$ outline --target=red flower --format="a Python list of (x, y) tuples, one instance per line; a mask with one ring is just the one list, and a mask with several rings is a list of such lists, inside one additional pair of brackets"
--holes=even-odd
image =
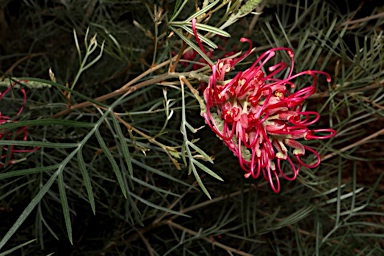
[[(314, 149), (299, 142), (299, 139), (309, 140), (330, 138), (336, 135), (336, 131), (332, 129), (310, 129), (309, 126), (317, 122), (320, 117), (319, 113), (312, 111), (304, 111), (301, 104), (316, 91), (317, 75), (325, 75), (329, 83), (331, 79), (329, 74), (321, 71), (311, 70), (304, 71), (293, 75), (294, 63), (294, 55), (292, 49), (281, 47), (273, 48), (265, 52), (245, 71), (240, 71), (231, 79), (226, 78), (227, 74), (234, 69), (235, 64), (250, 54), (252, 46), (251, 41), (242, 37), (241, 42), (248, 42), (250, 46), (247, 52), (238, 58), (217, 60), (216, 64), (211, 66), (212, 72), (208, 85), (204, 92), (204, 97), (207, 111), (202, 114), (207, 124), (238, 158), (241, 167), (245, 172), (245, 177), (257, 178), (262, 174), (265, 180), (269, 181), (271, 188), (276, 193), (280, 191), (279, 175), (288, 180), (294, 180), (297, 176), (301, 166), (315, 169), (320, 163), (320, 156)], [(306, 87), (293, 93), (287, 88), (295, 88), (293, 79), (304, 75), (312, 76), (313, 83)], [(266, 68), (266, 64), (275, 56), (277, 51), (286, 52), (290, 59), (289, 69), (285, 62), (280, 62)], [(289, 177), (283, 170), (282, 161), (286, 161), (291, 168), (293, 173)], [(192, 21), (192, 26), (197, 41), (202, 51), (204, 50), (196, 32), (196, 21)], [(302, 158), (308, 153), (314, 155), (315, 159), (312, 163), (305, 162)], [(281, 79), (276, 76), (284, 71), (288, 75)]]
[[(15, 153), (26, 153), (35, 151), (38, 147), (31, 149), (25, 149), (16, 147), (15, 145), (7, 146), (2, 146), (3, 155), (0, 155), (0, 168), (4, 166), (1, 160), (6, 158), (8, 154), (10, 159), (9, 164), (15, 163), (17, 161), (13, 157)], [(18, 122), (13, 118), (20, 115), (24, 108), (26, 101), (26, 93), (24, 88), (20, 88), (19, 92), (22, 98), (22, 104), (18, 108), (16, 113), (12, 118), (11, 115), (13, 113), (5, 113), (0, 110), (0, 126), (5, 123), (12, 122)], [(27, 138), (27, 127), (24, 126), (20, 128), (14, 133), (1, 128), (0, 131), (0, 139), (6, 139), (13, 140), (20, 139), (26, 142)], [(2, 92), (0, 92), (0, 101), (3, 100), (4, 96), (13, 89), (16, 83), (9, 87)]]

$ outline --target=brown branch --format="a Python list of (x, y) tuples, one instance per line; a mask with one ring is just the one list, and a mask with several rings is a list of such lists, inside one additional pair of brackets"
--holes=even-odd
[(148, 241), (140, 231), (138, 233), (139, 236), (142, 240), (146, 247), (149, 254), (149, 256), (154, 256), (154, 254), (152, 248), (149, 243)]
[[(150, 69), (131, 81), (124, 85), (120, 88), (110, 93), (101, 96), (94, 99), (94, 100), (99, 102), (104, 101), (111, 98), (119, 96), (125, 93), (129, 94), (139, 89), (162, 81), (171, 78), (175, 78), (181, 75), (189, 75), (189, 72), (185, 73), (166, 74), (144, 81), (135, 85), (132, 85), (138, 80), (148, 74), (159, 68), (160, 65), (163, 66), (169, 63), (169, 61), (167, 61), (155, 67)], [(95, 104), (86, 100), (85, 102), (79, 103), (72, 106), (68, 109), (62, 111), (52, 116), (52, 118), (57, 118), (67, 114), (74, 110), (79, 109), (93, 105)]]
[(157, 70), (167, 65), (173, 61), (174, 61), (176, 57), (173, 57), (172, 59), (165, 61), (155, 66), (150, 68), (146, 71), (135, 78), (121, 87), (120, 90), (123, 90), (132, 85), (138, 81), (142, 78), (148, 75), (156, 70)]
[(367, 17), (355, 20), (349, 20), (344, 22), (340, 24), (340, 26), (344, 26), (351, 25), (364, 22), (374, 19), (378, 19), (379, 18), (384, 17), (384, 12), (379, 13), (374, 15), (368, 16)]
[[(332, 93), (340, 94), (349, 94), (363, 92), (368, 90), (375, 89), (382, 87), (384, 87), (384, 80), (381, 81), (372, 83), (372, 84), (367, 86), (355, 89), (350, 90), (336, 91)], [(307, 98), (309, 99), (320, 98), (329, 97), (331, 94), (331, 92), (328, 91), (328, 92), (315, 93), (309, 97)]]
[[(197, 186), (197, 182), (195, 181), (180, 197), (176, 198), (176, 200), (171, 204), (167, 207), (167, 208), (171, 210), (178, 203), (194, 188)], [(165, 217), (169, 215), (169, 212), (164, 212), (161, 216), (155, 219), (153, 223), (158, 223), (164, 219)]]
[(370, 140), (380, 135), (384, 134), (384, 128), (380, 130), (358, 141), (343, 148), (327, 155), (322, 158), (321, 160), (325, 160), (337, 155), (338, 154), (342, 152), (346, 151), (352, 148), (368, 142)]
[[(225, 245), (218, 242), (209, 238), (205, 237), (202, 237), (200, 238), (210, 243), (227, 251), (228, 252), (236, 253), (236, 254), (244, 256), (253, 256), (253, 255), (239, 250)], [(173, 222), (170, 220), (166, 223), (170, 226), (180, 230), (187, 233), (195, 236), (198, 235), (198, 232), (191, 230)]]
[(115, 117), (119, 120), (119, 122), (123, 124), (128, 130), (128, 131), (132, 131), (131, 130), (137, 133), (148, 140), (149, 142), (158, 146), (163, 149), (165, 153), (166, 153), (172, 162), (178, 170), (181, 170), (181, 166), (180, 165), (172, 156), (169, 152), (176, 152), (177, 154), (177, 150), (173, 147), (168, 146), (161, 143), (156, 140), (155, 138), (148, 135), (136, 128), (131, 125), (123, 120), (118, 114), (114, 112)]
[(372, 105), (379, 109), (384, 110), (384, 106), (381, 105), (376, 103), (376, 102), (373, 101), (367, 98), (368, 97), (360, 96), (362, 97), (358, 97), (360, 98), (364, 101), (367, 102)]
[[(298, 233), (314, 238), (319, 238), (317, 234), (314, 233), (314, 231), (310, 232), (302, 229), (300, 228), (294, 227), (291, 225), (287, 225), (288, 228), (293, 232), (297, 231)], [(335, 239), (329, 239), (328, 242), (330, 242), (334, 244), (340, 245), (341, 243), (339, 240)], [(261, 211), (262, 210), (257, 210), (259, 213), (265, 217), (270, 217), (270, 213), (266, 213)], [(283, 221), (285, 219), (276, 217), (273, 219), (279, 222)], [(361, 251), (357, 249), (353, 249), (358, 253)], [(320, 237), (323, 238), (323, 236)]]
[(38, 56), (44, 55), (46, 53), (42, 52), (41, 53), (37, 53), (29, 54), (18, 60), (9, 68), (7, 69), (3, 75), (3, 76), (0, 77), (0, 80), (3, 81), (6, 75), (12, 72), (14, 68), (18, 66), (18, 65), (24, 61), (32, 58)]
[(259, 16), (262, 12), (266, 5), (268, 0), (264, 0), (257, 6), (256, 10), (256, 14), (254, 14), (254, 16), (247, 30), (244, 34), (244, 37), (248, 37), (249, 36), (251, 32), (254, 28), (258, 20)]
[[(184, 52), (186, 48), (186, 44), (184, 41), (181, 48), (178, 53), (174, 62), (175, 63), (171, 63), (169, 69), (169, 73), (171, 73), (175, 72), (175, 69)], [(192, 37), (189, 34), (188, 38)]]
[[(135, 78), (118, 89), (108, 94), (98, 97), (93, 100), (98, 101), (103, 101), (123, 94), (131, 90), (131, 92), (135, 91), (137, 86), (144, 83), (144, 85), (139, 88), (146, 86), (148, 82), (148, 81), (152, 81), (150, 84), (162, 81), (163, 80), (158, 78), (162, 77), (162, 76), (154, 78), (155, 79), (145, 81), (135, 86), (129, 87), (142, 78), (156, 70), (170, 63), (172, 59), (164, 62), (154, 67), (149, 68), (149, 69)], [(71, 112), (72, 110), (79, 109), (93, 105), (94, 104), (88, 101), (87, 101), (85, 102), (79, 103), (74, 105), (69, 109), (64, 110), (52, 116), (52, 118), (57, 118), (61, 116), (65, 115)]]
[(162, 221), (160, 222), (151, 224), (142, 229), (138, 230), (136, 230), (136, 232), (127, 239), (123, 240), (125, 241), (113, 242), (115, 241), (110, 242), (103, 248), (102, 252), (106, 252), (111, 250), (114, 248), (124, 245), (132, 243), (132, 242), (137, 240), (140, 237), (146, 233), (160, 226), (166, 225), (167, 223), (167, 221)]

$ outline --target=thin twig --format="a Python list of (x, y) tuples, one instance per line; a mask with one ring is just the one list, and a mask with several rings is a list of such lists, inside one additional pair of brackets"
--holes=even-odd
[[(384, 80), (382, 80), (378, 82), (375, 82), (367, 86), (355, 89), (342, 91), (332, 92), (332, 93), (341, 94), (349, 94), (363, 92), (368, 90), (375, 89), (379, 88), (384, 87)], [(329, 97), (331, 94), (331, 92), (328, 91), (328, 92), (315, 93), (309, 97), (307, 98), (309, 99), (320, 98)]]
[(119, 120), (119, 122), (123, 124), (130, 132), (131, 130), (137, 133), (148, 140), (149, 142), (158, 146), (162, 149), (164, 150), (164, 151), (168, 156), (172, 162), (178, 170), (181, 170), (181, 166), (180, 165), (172, 156), (169, 152), (177, 152), (177, 150), (173, 147), (168, 146), (156, 141), (156, 139), (150, 136), (139, 130), (123, 120), (118, 114), (114, 112), (115, 117)]
[(257, 22), (259, 17), (267, 3), (267, 0), (264, 0), (257, 6), (256, 10), (256, 14), (254, 14), (254, 16), (247, 30), (244, 34), (244, 37), (248, 37), (250, 33), (251, 33), (255, 26)]
[(364, 22), (374, 19), (378, 19), (379, 18), (384, 17), (384, 12), (379, 13), (374, 15), (368, 16), (367, 17), (355, 20), (349, 20), (342, 23), (339, 25), (342, 26), (351, 25)]
[(165, 61), (155, 66), (150, 68), (146, 71), (141, 74), (129, 82), (122, 86), (119, 90), (123, 90), (132, 85), (138, 81), (142, 78), (150, 74), (156, 70), (157, 70), (167, 65), (173, 61), (174, 61), (176, 57), (173, 57), (172, 59)]
[[(195, 73), (193, 72), (179, 73), (165, 74), (154, 78), (149, 80), (144, 81), (138, 84), (132, 85), (144, 77), (168, 64), (169, 64), (177, 58), (177, 56), (175, 56), (171, 59), (163, 62), (154, 67), (149, 68), (149, 69), (135, 78), (118, 89), (110, 93), (101, 96), (94, 99), (96, 101), (103, 101), (114, 97), (119, 96), (127, 92), (131, 93), (138, 89), (142, 88), (146, 86), (160, 82), (170, 78), (174, 78), (182, 76), (188, 76)], [(53, 118), (57, 118), (67, 114), (74, 110), (79, 109), (93, 105), (94, 104), (88, 101), (84, 101), (86, 102), (79, 103), (72, 106), (68, 109), (62, 111), (50, 117)], [(268, 48), (271, 46), (262, 46), (255, 49), (255, 51), (260, 51)]]
[(140, 231), (138, 231), (138, 234), (142, 240), (146, 247), (149, 254), (149, 256), (154, 256), (153, 250), (148, 241)]
[(174, 147), (167, 146), (157, 141), (156, 140), (156, 139), (148, 135), (136, 128), (131, 125), (123, 120), (117, 113), (114, 113), (115, 116), (119, 121), (121, 123), (129, 130), (131, 130), (137, 133), (148, 140), (150, 142), (160, 147), (166, 151), (178, 152), (177, 151)]
[[(225, 245), (218, 242), (209, 238), (205, 237), (199, 237), (202, 239), (210, 243), (227, 251), (227, 252), (231, 252), (235, 253), (239, 255), (246, 256), (253, 256), (253, 255), (236, 249)], [(197, 232), (184, 227), (169, 220), (167, 223), (170, 226), (175, 228), (192, 235), (196, 236), (200, 233)]]
[[(139, 89), (150, 85), (155, 84), (164, 80), (172, 78), (176, 78), (180, 76), (181, 75), (188, 75), (191, 73), (189, 72), (185, 72), (187, 73), (183, 73), (177, 74), (179, 73), (171, 74), (166, 74), (144, 81), (133, 86), (129, 86), (133, 83), (132, 81), (126, 84), (122, 87), (110, 93), (101, 96), (94, 99), (94, 100), (99, 102), (104, 101), (111, 98), (116, 97), (128, 92), (128, 94), (129, 94)], [(84, 101), (86, 102), (79, 103), (72, 106), (68, 109), (62, 111), (52, 116), (52, 118), (57, 118), (64, 115), (69, 113), (74, 110), (79, 109), (93, 105), (94, 103), (88, 101)], [(138, 81), (138, 78), (133, 79)]]
[(9, 68), (7, 69), (3, 75), (3, 76), (0, 77), (0, 80), (3, 81), (6, 75), (12, 72), (14, 68), (18, 66), (18, 65), (24, 61), (32, 58), (38, 56), (44, 55), (46, 53), (42, 52), (41, 53), (37, 53), (29, 54), (18, 60)]
[[(169, 219), (163, 220), (162, 219), (169, 214), (164, 214), (158, 218), (146, 227), (137, 231), (128, 238), (121, 242), (117, 243), (110, 243), (105, 247), (103, 251), (107, 251), (115, 247), (120, 246), (124, 244), (128, 244), (134, 241), (139, 238), (138, 232), (144, 235), (154, 229), (164, 225), (168, 224), (169, 221), (176, 219), (179, 215), (172, 215)], [(179, 213), (184, 213), (192, 211), (206, 206), (226, 199), (239, 195), (239, 194), (248, 192), (256, 187), (245, 189), (241, 191), (237, 191), (232, 193), (228, 195), (225, 195), (209, 200), (203, 202), (184, 209), (179, 210)], [(168, 208), (171, 209), (181, 200), (176, 200), (175, 202), (171, 204)], [(263, 182), (259, 186), (263, 186), (268, 182)], [(184, 193), (180, 198), (181, 199), (186, 195)], [(193, 188), (189, 188), (187, 192)], [(195, 186), (196, 181), (192, 186)]]
[(115, 242), (111, 242), (106, 245), (103, 249), (102, 251), (105, 252), (112, 250), (114, 248), (124, 245), (132, 243), (132, 242), (137, 240), (140, 236), (139, 233), (142, 235), (156, 228), (167, 224), (167, 220), (163, 221), (161, 221), (157, 223), (153, 223), (149, 225), (142, 229), (136, 231), (133, 235), (129, 236), (129, 238), (124, 240), (124, 241)]
[(364, 96), (360, 96), (362, 97), (358, 97), (360, 98), (364, 101), (369, 103), (379, 109), (384, 110), (384, 106), (380, 105)]
[[(297, 231), (298, 233), (314, 238), (318, 238), (318, 236), (313, 232), (315, 231), (310, 232), (302, 229), (300, 228), (295, 227), (291, 225), (287, 225), (288, 228), (293, 232)], [(335, 239), (330, 239), (326, 241), (335, 244), (340, 245), (341, 243), (339, 240)], [(257, 210), (259, 213), (265, 217), (270, 217), (270, 213), (266, 213), (260, 210)], [(286, 219), (282, 218), (275, 217), (274, 220), (280, 222)], [(358, 254), (361, 251), (357, 251)], [(356, 248), (355, 251), (357, 250)]]
[(327, 155), (322, 158), (321, 160), (325, 160), (337, 155), (342, 152), (346, 151), (350, 149), (365, 143), (374, 138), (380, 135), (384, 134), (384, 128), (380, 130), (358, 141), (343, 148)]
[[(186, 48), (186, 44), (187, 43), (183, 42), (182, 46), (179, 51), (179, 52), (176, 56), (176, 58), (174, 62), (170, 64), (169, 71), (171, 73), (175, 72), (175, 69), (184, 52)], [(189, 40), (190, 36), (190, 34), (188, 37)]]
[[(357, 8), (355, 8), (357, 9), (353, 11), (350, 16), (347, 20), (347, 21), (351, 21), (361, 9), (363, 7), (364, 3), (365, 2), (361, 2)], [(343, 23), (339, 25), (338, 25), (337, 29), (341, 29), (343, 27)]]
[(201, 203), (193, 205), (193, 206), (183, 209), (182, 209), (178, 212), (183, 214), (203, 207), (226, 199), (231, 198), (240, 194), (249, 192), (249, 191), (254, 188), (247, 188), (249, 189), (240, 190), (232, 193), (228, 195), (225, 195), (214, 198), (210, 200), (205, 201)]
[[(180, 197), (176, 198), (176, 200), (166, 208), (170, 209), (169, 210), (173, 209), (173, 207), (185, 197), (191, 190), (197, 186), (197, 182), (195, 181)], [(155, 224), (161, 221), (167, 216), (169, 215), (169, 212), (164, 212), (160, 217), (156, 218), (153, 222), (153, 224)]]

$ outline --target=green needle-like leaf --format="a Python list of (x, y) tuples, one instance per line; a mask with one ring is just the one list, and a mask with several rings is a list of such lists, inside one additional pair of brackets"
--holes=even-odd
[(123, 194), (126, 199), (127, 197), (127, 190), (125, 186), (125, 182), (124, 182), (122, 173), (116, 162), (105, 143), (98, 129), (95, 132), (95, 135), (99, 143), (101, 148), (109, 161), (115, 174), (120, 187)]
[(213, 65), (213, 63), (205, 53), (201, 51), (202, 50), (189, 39), (186, 37), (175, 28), (171, 27), (170, 27), (179, 37), (191, 47), (202, 57), (211, 65)]
[(128, 147), (128, 145), (120, 127), (120, 123), (119, 123), (114, 115), (115, 114), (111, 114), (112, 122), (113, 120), (113, 125), (120, 143), (120, 148), (123, 154), (123, 156), (127, 164), (128, 170), (130, 175), (133, 176), (133, 169), (131, 160), (131, 156)]
[(51, 187), (56, 179), (60, 173), (62, 173), (65, 167), (72, 158), (75, 155), (76, 151), (74, 151), (66, 157), (62, 162), (57, 170), (40, 190), (37, 195), (33, 198), (20, 215), (12, 226), (8, 231), (3, 237), (0, 242), (0, 251), (4, 246), (15, 233), (18, 229), (31, 213), (36, 206), (41, 200)]
[(14, 248), (8, 250), (1, 253), (0, 252), (0, 256), (13, 255), (15, 255), (10, 253), (14, 253), (17, 250), (22, 248), (36, 241), (36, 239), (32, 239), (34, 240), (31, 240), (27, 242), (26, 242), (14, 247)]
[(84, 161), (82, 153), (82, 149), (81, 147), (77, 154), (77, 159), (79, 167), (79, 169), (83, 177), (84, 186), (85, 186), (87, 193), (89, 202), (91, 206), (93, 213), (96, 214), (96, 210), (94, 196), (92, 188), (91, 180)]
[(193, 163), (194, 164), (200, 168), (202, 170), (211, 176), (221, 181), (223, 181), (223, 179), (207, 167), (199, 162), (200, 161), (194, 160)]
[(65, 186), (63, 178), (63, 172), (60, 172), (58, 175), (58, 184), (60, 197), (60, 201), (62, 206), (64, 217), (65, 224), (67, 232), (68, 237), (71, 244), (73, 244), (72, 230), (72, 226), (70, 217), (68, 201), (66, 193)]

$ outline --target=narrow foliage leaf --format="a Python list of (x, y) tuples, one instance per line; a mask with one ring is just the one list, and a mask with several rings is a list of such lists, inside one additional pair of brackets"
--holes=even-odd
[(125, 198), (127, 198), (127, 192), (121, 171), (116, 162), (114, 158), (110, 152), (103, 139), (100, 134), (99, 130), (95, 130), (95, 135), (99, 143), (101, 148), (109, 161), (116, 176), (118, 182), (120, 186), (122, 192)]

